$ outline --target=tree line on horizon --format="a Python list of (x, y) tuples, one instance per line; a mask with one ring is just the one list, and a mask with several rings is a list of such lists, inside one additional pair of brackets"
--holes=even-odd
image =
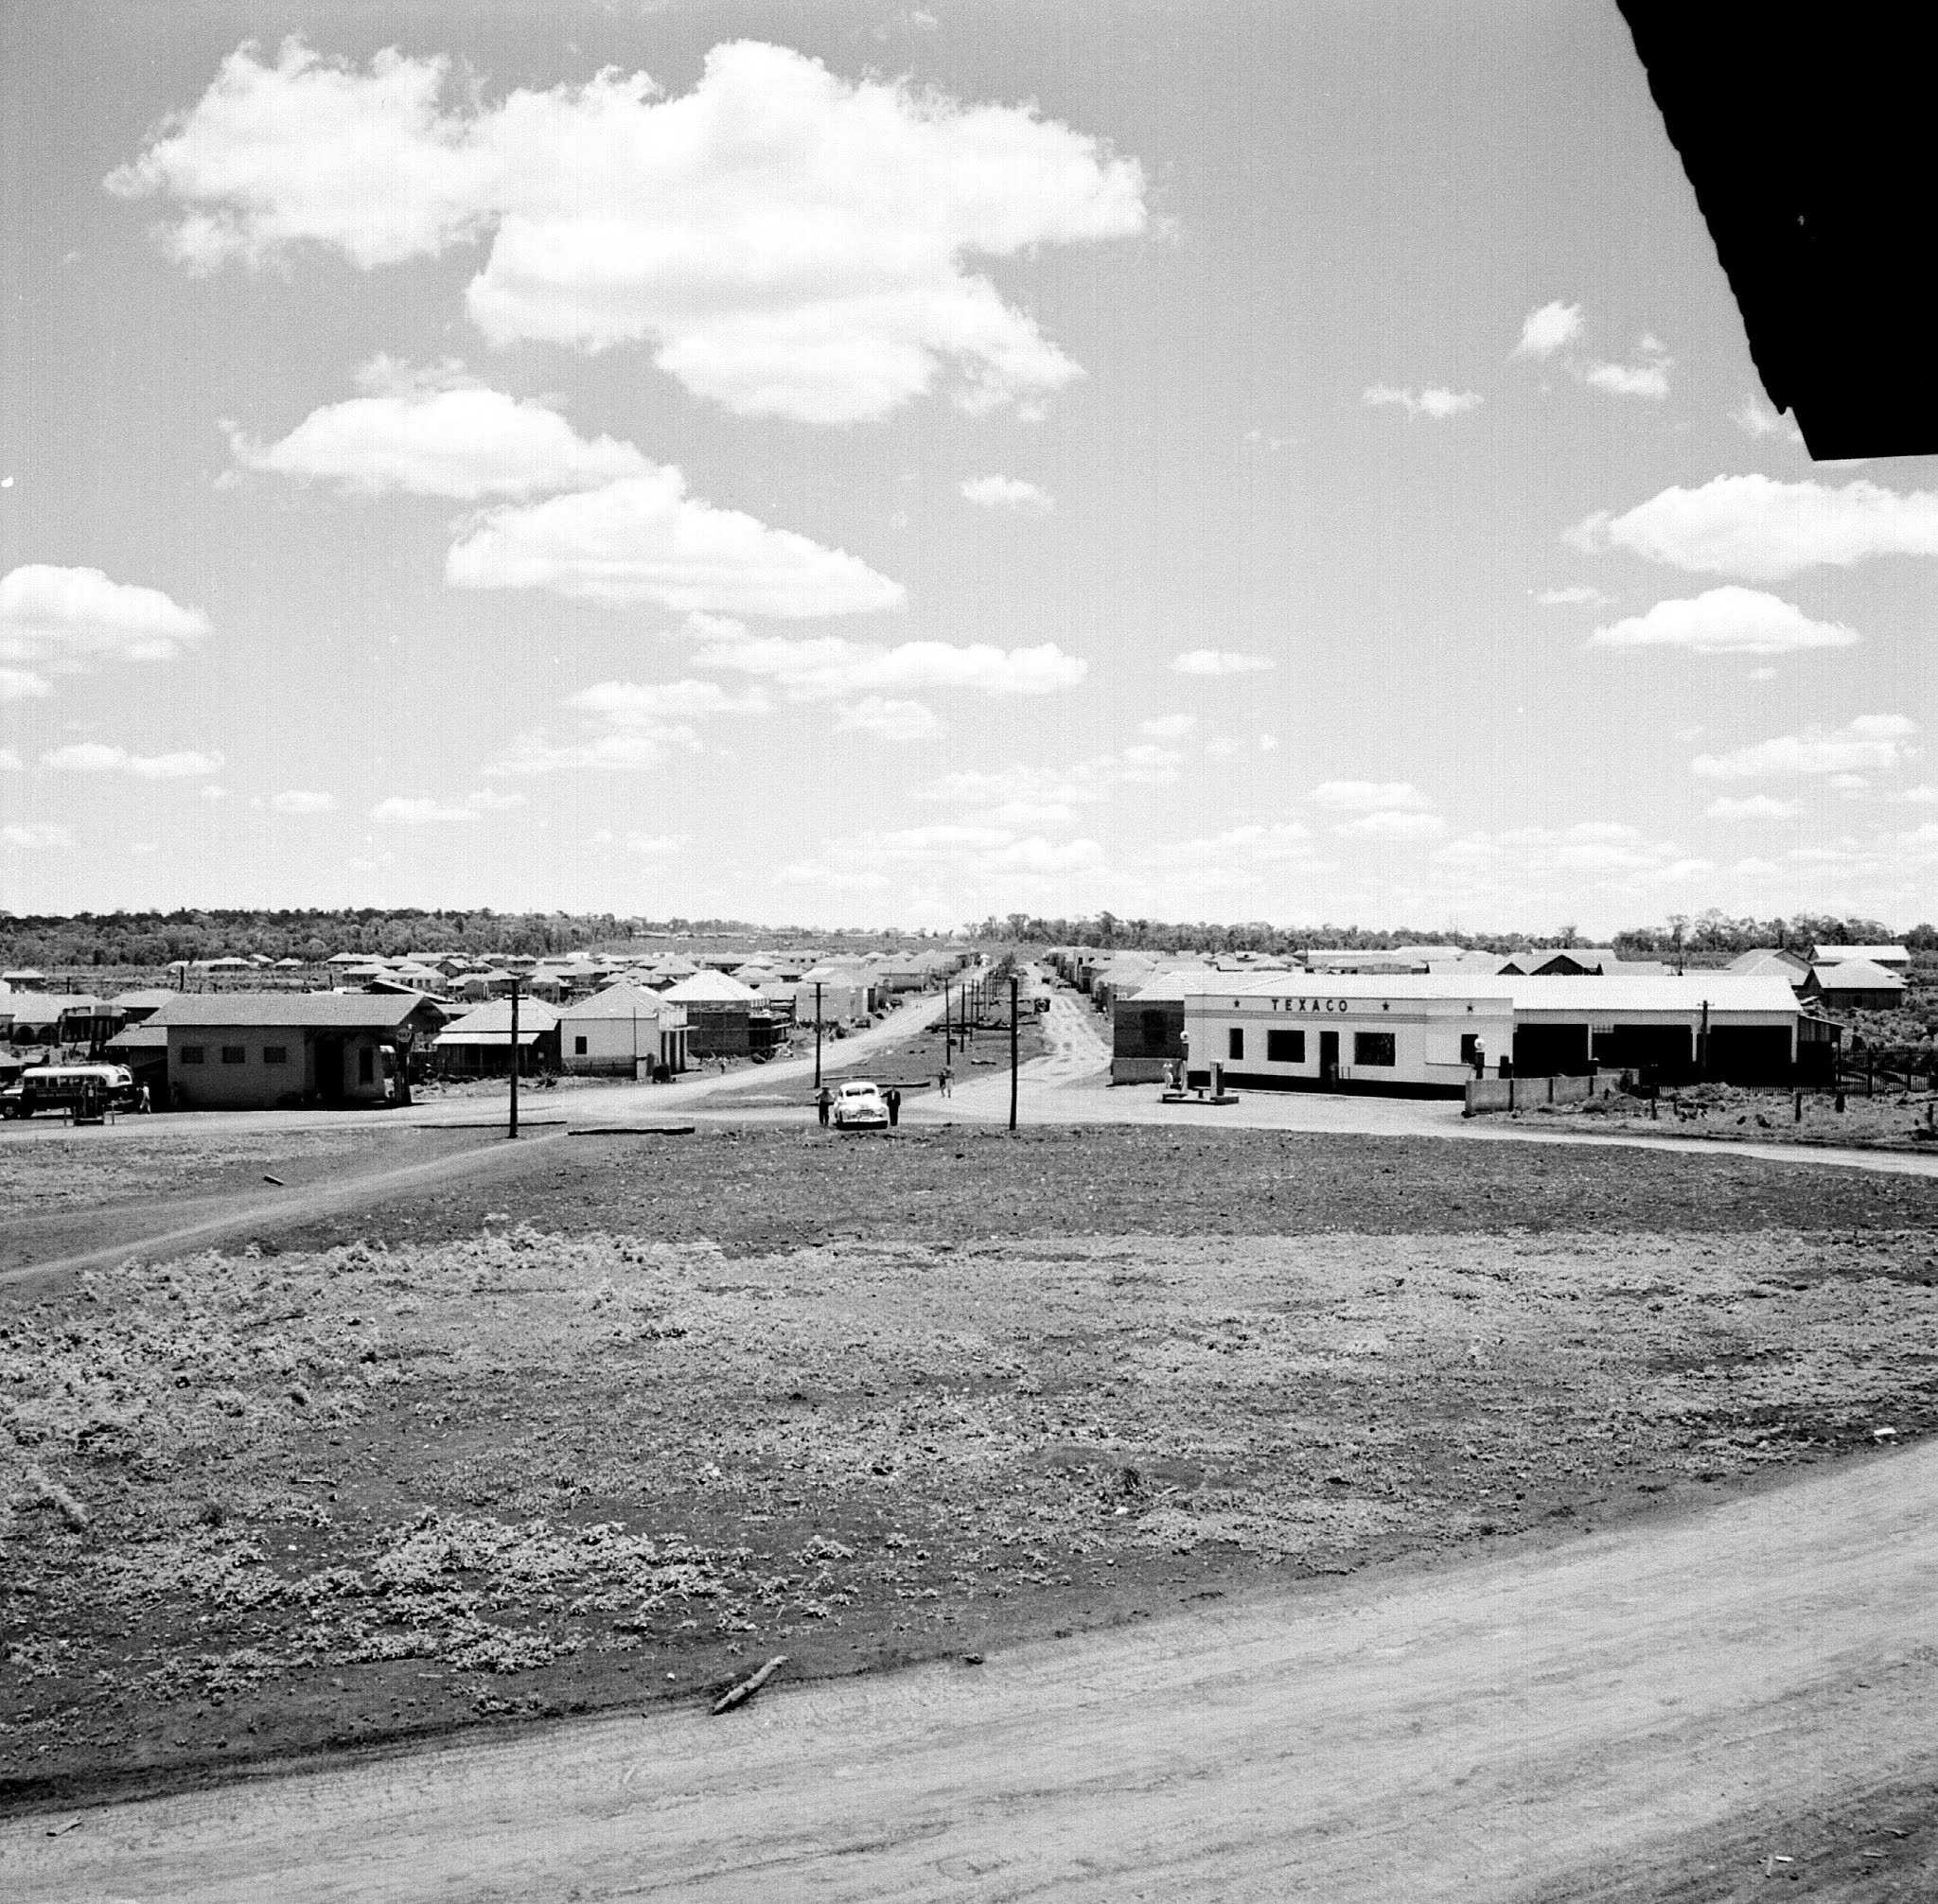
[[(1442, 944), (1503, 955), (1524, 949), (1565, 949), (1586, 943), (1571, 925), (1551, 935), (1488, 931), (1467, 932), (1321, 925), (1291, 927), (1268, 924), (1169, 923), (1103, 912), (1080, 918), (1047, 918), (1020, 913), (989, 917), (968, 928), (972, 936), (1015, 943), (1166, 952), (1251, 952), (1284, 956), (1316, 947), (1365, 951), (1418, 944)], [(1619, 958), (1642, 960), (1728, 954), (1766, 948), (1806, 953), (1813, 944), (1902, 943), (1913, 951), (1938, 952), (1938, 927), (1926, 922), (1900, 932), (1874, 919), (1808, 913), (1769, 919), (1731, 918), (1717, 908), (1695, 914), (1671, 914), (1662, 926), (1630, 926), (1614, 933), (1609, 947)]]
[[(175, 961), (257, 955), (317, 961), (344, 952), (387, 957), (420, 951), (545, 957), (658, 938), (876, 939), (920, 940), (939, 936), (924, 929), (858, 932), (845, 928), (766, 926), (738, 919), (636, 918), (616, 915), (367, 908), (328, 909), (221, 908), (16, 916), (0, 910), (0, 966), (64, 969), (104, 967), (160, 969)], [(1318, 946), (1367, 951), (1430, 943), (1500, 954), (1527, 949), (1562, 949), (1585, 943), (1573, 926), (1546, 935), (1494, 931), (1461, 932), (1332, 925), (1283, 926), (1268, 923), (1166, 922), (1104, 912), (1074, 918), (995, 914), (962, 928), (969, 937), (1000, 944), (1063, 944), (1163, 952), (1251, 952), (1285, 956)], [(1714, 958), (1766, 947), (1806, 953), (1812, 944), (1898, 943), (1916, 952), (1938, 953), (1938, 927), (1927, 922), (1900, 931), (1874, 919), (1808, 913), (1760, 920), (1710, 910), (1670, 915), (1662, 926), (1625, 927), (1610, 943), (1616, 956), (1634, 959)]]
[(802, 928), (764, 927), (738, 920), (673, 918), (658, 921), (599, 913), (499, 913), (490, 909), (352, 908), (337, 909), (185, 908), (168, 912), (124, 912), (16, 916), (0, 911), (0, 964), (8, 968), (115, 967), (159, 969), (176, 961), (258, 955), (316, 961), (345, 952), (390, 958), (412, 952), (547, 956), (625, 943), (644, 937), (728, 937), (799, 933)]

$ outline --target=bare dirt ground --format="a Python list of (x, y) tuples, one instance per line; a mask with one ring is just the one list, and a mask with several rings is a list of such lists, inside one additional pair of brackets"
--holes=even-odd
[(1622, 1095), (1496, 1116), (1513, 1125), (1567, 1129), (1598, 1125), (1611, 1132), (1695, 1136), (1716, 1141), (1825, 1147), (1859, 1146), (1938, 1155), (1938, 1102), (1929, 1092), (1846, 1092), (1843, 1110), (1837, 1110), (1834, 1093), (1813, 1090), (1802, 1094), (1801, 1109), (1793, 1093), (1709, 1084), (1665, 1093), (1653, 1102)]
[(1600, 1534), (1534, 1556), (1277, 1595), (890, 1677), (777, 1688), (727, 1720), (693, 1709), (549, 1728), (468, 1750), (376, 1756), (294, 1777), (0, 1826), (0, 1873), (12, 1898), (259, 1899), (1058, 1899), (1469, 1898), (1565, 1904), (1808, 1896), (1863, 1903), (1934, 1894), (1938, 1850), (1929, 1789), (1938, 1758), (1928, 1719), (1938, 1666), (1919, 1608), (1938, 1552), (1938, 1460), (1929, 1447), (1733, 1502), (1707, 1513)]
[(778, 1129), (502, 1145), (507, 1163), (269, 1227), (248, 1247), (20, 1286), (0, 1300), (0, 1381), (11, 1518), (1, 1546), (0, 1788), (15, 1807), (219, 1776), (236, 1765), (580, 1710), (692, 1701), (778, 1649), (794, 1678), (821, 1679), (1160, 1615), (1230, 1595), (1615, 1525), (1841, 1452), (1914, 1439), (1937, 1422), (1938, 1183), (1736, 1157), (1214, 1131), (952, 1130), (855, 1139)]
[(529, 1145), (503, 1155), (475, 1132), (370, 1128), (199, 1132), (191, 1123), (143, 1119), (115, 1129), (59, 1135), (47, 1130), (0, 1147), (0, 1284), (38, 1280), (115, 1260), (132, 1249), (183, 1250), (336, 1211), (353, 1211), (408, 1188), (418, 1189), (485, 1167), (496, 1178), (517, 1173)]

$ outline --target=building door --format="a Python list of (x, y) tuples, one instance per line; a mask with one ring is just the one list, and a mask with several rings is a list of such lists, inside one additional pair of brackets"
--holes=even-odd
[(314, 1052), (316, 1091), (320, 1100), (325, 1105), (334, 1105), (342, 1102), (344, 1094), (344, 1046), (341, 1036), (320, 1036), (315, 1040)]
[(1322, 1084), (1335, 1084), (1338, 1080), (1340, 1039), (1337, 1031), (1324, 1030), (1319, 1032), (1319, 1075)]

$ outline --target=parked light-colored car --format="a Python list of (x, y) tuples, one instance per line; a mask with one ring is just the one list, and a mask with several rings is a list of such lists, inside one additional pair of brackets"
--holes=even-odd
[(835, 1094), (831, 1113), (833, 1124), (843, 1129), (886, 1128), (889, 1123), (888, 1110), (879, 1088), (873, 1083), (850, 1081), (839, 1085)]

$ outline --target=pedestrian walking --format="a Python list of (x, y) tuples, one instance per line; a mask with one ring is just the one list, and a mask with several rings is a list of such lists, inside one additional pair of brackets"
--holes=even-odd
[(939, 1081), (942, 1097), (947, 1098), (952, 1096), (952, 1080), (953, 1076), (951, 1068), (945, 1065), (941, 1072)]
[(823, 1128), (829, 1125), (833, 1093), (824, 1085), (819, 1091), (816, 1100), (819, 1123)]
[(902, 1097), (898, 1087), (890, 1086), (884, 1096), (891, 1129), (898, 1126)]

